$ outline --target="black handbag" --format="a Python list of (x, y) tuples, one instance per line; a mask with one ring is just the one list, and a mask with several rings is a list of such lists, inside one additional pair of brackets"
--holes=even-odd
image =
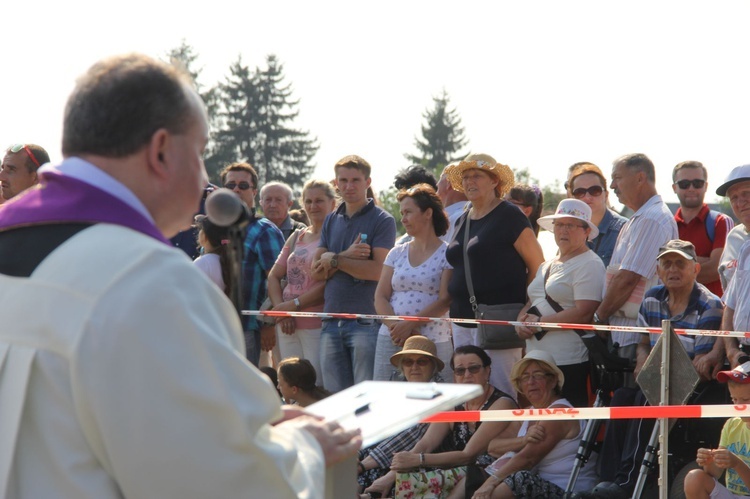
[[(466, 213), (463, 244), (463, 257), (465, 274), (467, 286), (470, 296), (470, 302), (476, 319), (487, 320), (516, 321), (524, 303), (499, 304), (494, 305), (478, 304), (475, 295), (472, 281), (470, 265), (467, 251), (470, 225), (470, 211)], [(520, 338), (517, 334), (513, 325), (493, 325), (479, 323), (477, 327), (477, 346), (486, 350), (499, 350), (521, 348), (525, 347), (525, 340)]]

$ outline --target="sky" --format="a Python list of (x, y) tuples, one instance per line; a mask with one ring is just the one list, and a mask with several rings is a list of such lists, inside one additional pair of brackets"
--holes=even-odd
[(99, 58), (136, 50), (160, 58), (184, 39), (197, 51), (204, 86), (221, 81), (238, 57), (251, 66), (263, 66), (267, 54), (277, 54), (300, 107), (296, 126), (310, 131), (320, 141), (315, 177), (332, 178), (333, 164), (345, 154), (359, 154), (373, 165), (373, 184), (378, 191), (391, 185), (395, 172), (409, 165), (403, 153), (412, 153), (425, 111), (445, 88), (461, 117), (469, 143), (465, 152), (485, 152), (514, 168), (526, 168), (544, 185), (563, 181), (570, 163), (592, 161), (609, 176), (613, 159), (630, 152), (644, 152), (656, 163), (657, 188), (667, 201), (677, 201), (671, 186), (671, 167), (684, 160), (699, 160), (709, 168), (709, 202), (719, 198), (712, 194), (733, 167), (750, 163), (750, 106), (747, 21), (750, 17), (750, 2), (642, 1), (430, 1), (412, 0), (369, 2), (319, 1), (212, 2), (141, 0), (117, 3), (83, 0), (49, 1), (27, 0), (15, 3), (4, 20), (0, 57), (5, 61), (0, 96), (0, 143), (38, 143), (49, 151), (53, 161), (61, 160), (60, 143), (63, 108), (77, 77)]

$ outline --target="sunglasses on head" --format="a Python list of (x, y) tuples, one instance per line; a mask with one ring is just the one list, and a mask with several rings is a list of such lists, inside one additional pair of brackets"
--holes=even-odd
[(601, 186), (595, 185), (588, 188), (578, 188), (572, 191), (573, 198), (579, 199), (583, 198), (587, 193), (594, 197), (600, 196), (603, 192), (603, 188)]
[(686, 180), (681, 180), (674, 183), (681, 189), (685, 190), (689, 188), (691, 184), (695, 189), (699, 189), (704, 187), (706, 181), (702, 179), (696, 179), (688, 180), (684, 179)]
[(472, 365), (467, 368), (461, 367), (459, 367), (454, 369), (454, 374), (459, 377), (461, 377), (465, 375), (466, 371), (467, 371), (471, 374), (476, 374), (485, 366), (479, 365)]
[(244, 181), (236, 182), (232, 181), (225, 184), (224, 187), (233, 190), (237, 187), (241, 190), (247, 190), (254, 187), (248, 182)]
[(31, 150), (27, 145), (23, 144), (16, 144), (7, 149), (12, 153), (17, 153), (24, 149), (27, 155), (32, 161), (38, 169), (40, 167), (40, 163), (35, 156)]

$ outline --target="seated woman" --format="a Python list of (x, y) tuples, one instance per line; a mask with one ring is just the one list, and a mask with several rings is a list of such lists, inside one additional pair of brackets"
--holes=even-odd
[[(493, 460), (487, 453), (488, 443), (509, 426), (509, 422), (492, 422), (478, 423), (462, 422), (458, 423), (431, 423), (425, 434), (410, 452), (398, 452), (393, 456), (390, 472), (373, 483), (365, 492), (378, 492), (385, 496), (392, 488), (396, 480), (397, 472), (411, 471), (421, 467), (436, 468), (447, 470), (461, 468), (453, 476), (462, 476), (466, 465), (475, 464), (486, 466)], [(479, 384), (484, 388), (483, 393), (478, 397), (456, 407), (456, 411), (498, 410), (518, 408), (515, 399), (489, 384), (491, 357), (482, 349), (473, 345), (463, 345), (456, 349), (451, 360), (455, 383)], [(435, 452), (440, 446), (449, 450), (442, 452)]]
[[(516, 437), (495, 439), (490, 446), (490, 453), (503, 455), (485, 469), (490, 476), (471, 498), (562, 498), (570, 475), (583, 430), (584, 420), (566, 420), (554, 421), (547, 420), (536, 422), (523, 421)], [(572, 407), (560, 394), (565, 378), (549, 353), (535, 349), (514, 365), (511, 374), (511, 378), (518, 391), (526, 397), (534, 408)], [(581, 469), (575, 489), (577, 491), (589, 489), (596, 481), (594, 466), (590, 464)], [(457, 486), (450, 498), (459, 499), (464, 497), (464, 487)]]
[[(391, 356), (390, 362), (407, 382), (443, 382), (440, 373), (444, 368), (444, 363), (437, 355), (437, 347), (429, 338), (419, 335), (415, 335), (407, 339), (402, 350)], [(420, 423), (374, 446), (359, 451), (358, 482), (361, 488), (367, 487), (375, 480), (387, 473), (390, 468), (392, 456), (397, 452), (411, 449), (417, 443), (427, 430), (429, 423)]]
[(305, 407), (322, 399), (330, 395), (327, 391), (316, 385), (317, 380), (315, 370), (310, 360), (291, 357), (280, 362), (278, 368), (278, 388), (286, 404), (294, 404)]

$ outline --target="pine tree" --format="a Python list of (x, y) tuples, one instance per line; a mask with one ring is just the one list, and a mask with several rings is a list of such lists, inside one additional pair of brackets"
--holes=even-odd
[(422, 138), (415, 137), (415, 145), (419, 152), (418, 154), (404, 154), (410, 162), (422, 164), (439, 174), (444, 166), (465, 156), (467, 154), (458, 152), (469, 143), (464, 134), (464, 129), (461, 125), (461, 119), (456, 108), (449, 108), (450, 100), (447, 93), (444, 89), (440, 97), (433, 97), (433, 109), (427, 109), (422, 115), (425, 121), (421, 128)]
[(255, 119), (258, 100), (257, 90), (253, 75), (248, 66), (243, 64), (240, 56), (230, 67), (230, 73), (223, 82), (218, 85), (217, 92), (218, 105), (217, 120), (218, 125), (213, 134), (213, 141), (210, 147), (205, 161), (207, 170), (211, 179), (218, 182), (218, 174), (227, 164), (238, 161), (247, 161), (255, 166), (256, 151), (254, 147), (256, 124)]
[(298, 100), (291, 100), (291, 85), (284, 83), (283, 66), (273, 54), (266, 58), (266, 68), (252, 71), (239, 58), (230, 68), (230, 74), (218, 88), (219, 110), (218, 129), (215, 134), (215, 141), (206, 161), (208, 172), (215, 178), (223, 167), (234, 161), (247, 161), (255, 167), (259, 176), (259, 186), (274, 180), (284, 181), (295, 189), (300, 189), (315, 167), (311, 162), (318, 148), (316, 139), (309, 137), (309, 132), (293, 128), (290, 123), (298, 116)]
[(317, 140), (309, 137), (309, 132), (287, 126), (300, 114), (297, 108), (300, 100), (291, 100), (291, 84), (284, 84), (283, 66), (274, 55), (268, 55), (266, 61), (266, 69), (256, 71), (256, 82), (258, 93), (258, 103), (256, 119), (257, 133), (256, 149), (258, 154), (256, 161), (264, 169), (263, 182), (282, 181), (293, 187), (301, 188), (315, 167), (311, 162), (318, 149)]
[(198, 55), (193, 47), (183, 39), (178, 47), (171, 49), (167, 54), (167, 61), (176, 66), (180, 67), (191, 76), (194, 86), (206, 105), (210, 126), (214, 124), (215, 117), (217, 109), (217, 87), (205, 87), (201, 81), (202, 67), (197, 68), (196, 63), (198, 59)]

